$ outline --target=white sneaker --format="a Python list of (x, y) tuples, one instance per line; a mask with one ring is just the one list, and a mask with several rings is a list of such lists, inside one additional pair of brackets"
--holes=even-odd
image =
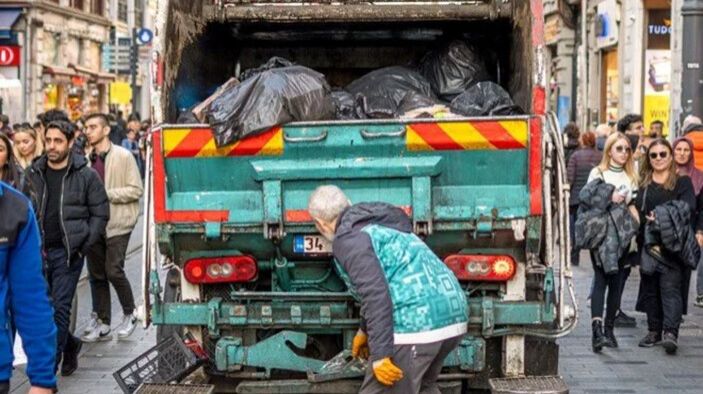
[(95, 342), (108, 341), (112, 339), (111, 330), (109, 325), (103, 324), (99, 318), (97, 321), (97, 325), (94, 330), (82, 336), (81, 339), (84, 342), (91, 343)]
[(137, 319), (133, 312), (132, 314), (123, 316), (122, 322), (120, 326), (121, 328), (117, 331), (117, 335), (118, 339), (124, 339), (128, 337), (132, 334), (135, 329), (137, 324)]
[(90, 320), (87, 326), (84, 330), (83, 334), (86, 335), (88, 334), (97, 328), (99, 319), (97, 315), (94, 311), (93, 313), (92, 311)]

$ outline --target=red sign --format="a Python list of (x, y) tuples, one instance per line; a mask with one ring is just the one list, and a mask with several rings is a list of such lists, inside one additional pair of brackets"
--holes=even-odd
[(9, 66), (11, 67), (20, 65), (20, 46), (0, 46), (0, 66)]

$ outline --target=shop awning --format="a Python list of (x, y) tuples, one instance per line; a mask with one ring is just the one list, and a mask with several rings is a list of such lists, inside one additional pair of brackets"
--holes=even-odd
[(117, 78), (116, 74), (109, 73), (105, 72), (100, 72), (96, 74), (96, 79), (98, 84), (114, 82)]
[(0, 39), (7, 39), (11, 38), (11, 33), (12, 27), (15, 23), (21, 13), (21, 9), (13, 8), (8, 8), (6, 9), (0, 9)]
[(56, 66), (52, 66), (42, 65), (42, 73), (45, 75), (50, 75), (55, 80), (52, 82), (71, 82), (71, 78), (77, 76), (76, 71), (72, 68)]

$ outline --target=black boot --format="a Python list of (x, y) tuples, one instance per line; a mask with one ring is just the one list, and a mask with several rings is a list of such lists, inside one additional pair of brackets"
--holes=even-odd
[(604, 337), (606, 338), (607, 342), (604, 346), (614, 348), (618, 348), (618, 343), (614, 335), (614, 326), (613, 322), (606, 322), (605, 326), (604, 327)]
[(672, 355), (676, 353), (678, 347), (677, 338), (676, 334), (672, 332), (668, 331), (663, 333), (662, 340), (662, 345), (665, 349), (666, 353)]
[(592, 341), (592, 347), (594, 352), (599, 353), (602, 349), (608, 342), (603, 333), (602, 320), (594, 320), (592, 323), (592, 334), (593, 332)]

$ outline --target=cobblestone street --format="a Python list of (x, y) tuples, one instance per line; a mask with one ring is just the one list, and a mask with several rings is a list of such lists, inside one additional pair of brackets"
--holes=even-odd
[(566, 380), (572, 393), (703, 393), (703, 309), (692, 306), (692, 301), (695, 296), (695, 278), (692, 280), (688, 313), (680, 330), (679, 349), (677, 356), (667, 356), (660, 345), (650, 349), (637, 347), (638, 342), (646, 333), (646, 315), (634, 312), (639, 283), (639, 272), (634, 269), (627, 283), (623, 301), (623, 310), (637, 319), (637, 328), (617, 328), (615, 333), (619, 343), (619, 349), (604, 349), (601, 354), (594, 354), (591, 350), (590, 310), (586, 300), (589, 288), (592, 269), (587, 253), (583, 252), (581, 257), (582, 265), (574, 268), (575, 282), (579, 305), (579, 323), (577, 329), (568, 336), (560, 341), (560, 373)]

